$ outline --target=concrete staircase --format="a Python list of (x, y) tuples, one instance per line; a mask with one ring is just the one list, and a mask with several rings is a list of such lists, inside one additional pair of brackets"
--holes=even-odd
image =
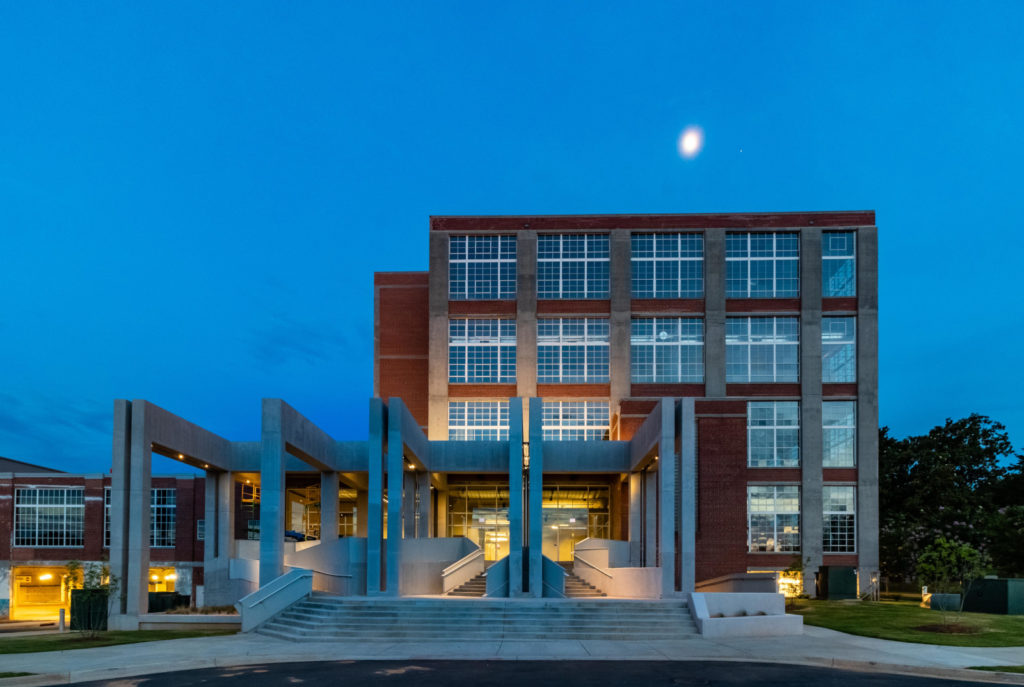
[(570, 572), (565, 579), (565, 585), (564, 589), (566, 597), (571, 598), (583, 598), (606, 597), (606, 594)]
[(526, 599), (408, 598), (392, 599), (357, 597), (339, 597), (315, 593), (272, 619), (256, 631), (260, 634), (293, 641), (423, 641), (491, 641), (587, 639), (643, 641), (662, 640), (685, 640), (698, 636), (685, 602), (680, 600), (660, 601), (605, 599)]
[(486, 575), (482, 573), (453, 590), (447, 593), (447, 596), (466, 597), (483, 597), (486, 592)]

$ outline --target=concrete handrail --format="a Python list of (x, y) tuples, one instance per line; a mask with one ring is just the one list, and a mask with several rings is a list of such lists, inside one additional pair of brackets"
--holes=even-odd
[[(546, 556), (542, 556), (542, 574), (541, 578), (543, 587), (542, 596), (550, 596), (560, 598), (565, 598), (565, 580), (568, 576), (568, 572), (563, 567)], [(546, 592), (550, 590), (550, 595)]]
[(481, 548), (477, 549), (445, 568), (441, 573), (442, 581), (442, 592), (446, 593), (459, 587), (485, 571), (484, 552)]
[(445, 568), (442, 572), (442, 576), (446, 576), (450, 575), (476, 559), (484, 556), (484, 551), (481, 549), (477, 549)]
[(254, 592), (240, 599), (235, 605), (241, 617), (242, 632), (249, 632), (298, 601), (311, 595), (314, 575), (313, 570), (301, 569), (292, 569)]
[(583, 563), (590, 568), (600, 573), (611, 580), (614, 576), (606, 570), (590, 562), (583, 558), (574, 556), (574, 563)]

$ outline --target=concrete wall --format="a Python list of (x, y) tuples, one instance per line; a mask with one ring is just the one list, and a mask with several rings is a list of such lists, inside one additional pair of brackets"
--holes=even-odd
[(785, 600), (783, 594), (739, 593), (694, 593), (689, 595), (690, 610), (699, 631), (706, 638), (749, 636), (781, 636), (803, 634), (802, 616), (785, 614)]
[(477, 548), (472, 542), (464, 537), (453, 538), (428, 538), (406, 539), (401, 541), (400, 583), (399, 590), (401, 595), (438, 595), (443, 593), (441, 573), (444, 569), (465, 556)]

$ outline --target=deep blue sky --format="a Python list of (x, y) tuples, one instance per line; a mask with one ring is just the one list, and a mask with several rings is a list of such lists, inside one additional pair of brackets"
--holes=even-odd
[[(1006, 423), (1016, 444), (1024, 445), (1021, 288), (1024, 133), (1024, 3), (478, 3), (454, 2), (93, 3), (6, 2), (0, 14), (0, 455), (77, 471), (110, 469), (112, 399), (145, 398), (234, 440), (258, 439), (261, 397), (282, 397), (340, 439), (364, 437), (371, 384), (373, 270), (425, 270), (429, 214), (762, 211), (876, 209), (880, 236), (880, 420), (901, 437), (977, 410)], [(693, 161), (678, 157), (675, 138), (690, 123), (704, 128), (707, 146)]]

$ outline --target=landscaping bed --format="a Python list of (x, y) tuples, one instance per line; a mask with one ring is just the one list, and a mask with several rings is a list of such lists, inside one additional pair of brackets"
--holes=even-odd
[(225, 631), (157, 630), (153, 631), (111, 631), (101, 632), (93, 636), (77, 633), (48, 634), (35, 637), (23, 637), (0, 639), (0, 654), (12, 654), (81, 649), (154, 641), (235, 634), (235, 630)]

